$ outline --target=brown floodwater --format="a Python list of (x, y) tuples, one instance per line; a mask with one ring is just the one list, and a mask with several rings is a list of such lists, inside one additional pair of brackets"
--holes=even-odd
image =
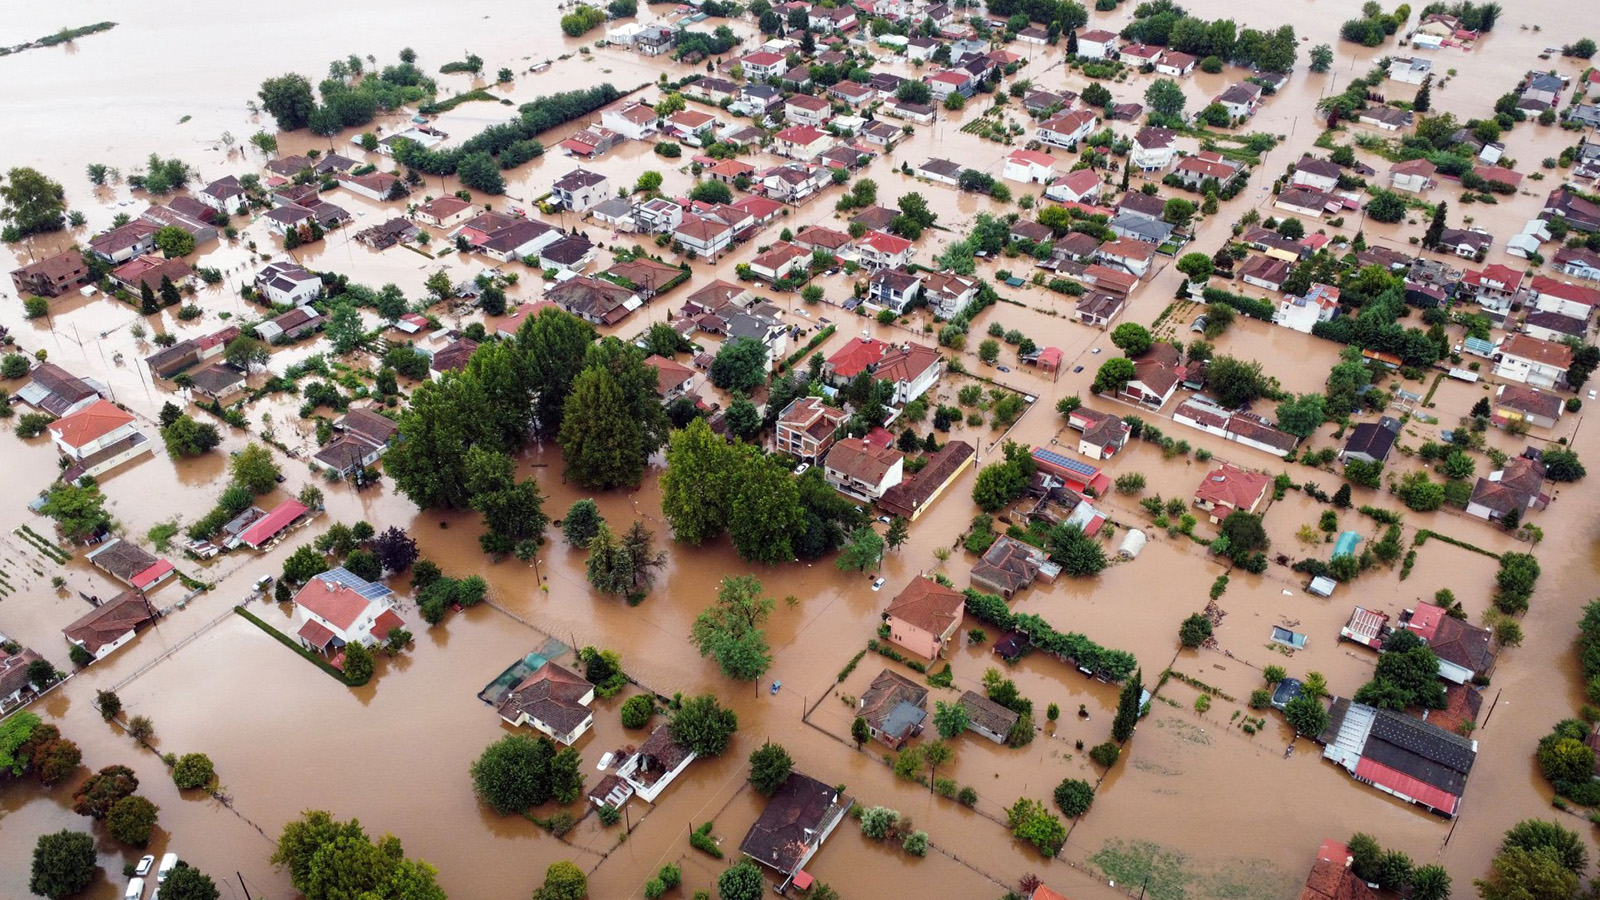
[[(475, 515), (422, 512), (390, 489), (327, 488), (329, 515), (272, 551), (183, 565), (216, 587), (34, 707), (84, 747), (86, 765), (132, 764), (163, 813), (152, 853), (171, 849), (229, 883), (228, 896), (289, 896), (287, 879), (268, 864), (272, 835), (303, 808), (326, 808), (402, 838), (456, 897), (527, 896), (550, 861), (569, 857), (590, 872), (594, 897), (636, 897), (660, 864), (681, 862), (689, 889), (709, 887), (721, 865), (688, 848), (684, 830), (707, 820), (731, 853), (761, 806), (744, 782), (743, 756), (765, 738), (783, 742), (803, 771), (912, 816), (938, 850), (922, 861), (865, 840), (847, 823), (812, 866), (846, 895), (993, 896), (1028, 871), (1074, 896), (1113, 897), (1099, 868), (1133, 845), (1177, 865), (1192, 897), (1292, 898), (1321, 839), (1363, 830), (1420, 861), (1442, 861), (1464, 892), (1515, 820), (1555, 814), (1530, 756), (1537, 737), (1581, 702), (1570, 644), (1573, 622), (1600, 570), (1586, 485), (1569, 485), (1538, 515), (1544, 571), (1520, 648), (1504, 651), (1487, 693), (1478, 761), (1454, 827), (1357, 784), (1292, 737), (1276, 715), (1253, 737), (1239, 727), (1264, 665), (1324, 673), (1334, 693), (1349, 694), (1371, 675), (1372, 654), (1335, 640), (1353, 602), (1396, 612), (1449, 586), (1475, 619), (1489, 606), (1493, 560), (1435, 540), (1424, 545), (1408, 578), (1379, 569), (1327, 600), (1306, 594), (1298, 576), (1275, 564), (1262, 576), (1232, 572), (1215, 650), (1176, 652), (1176, 623), (1203, 607), (1219, 566), (1189, 539), (1156, 532), (1138, 560), (1114, 565), (1095, 580), (1032, 587), (1013, 606), (1137, 655), (1150, 684), (1167, 666), (1213, 688), (1208, 712), (1195, 713), (1196, 688), (1170, 680), (1058, 861), (1042, 860), (995, 822), (1019, 795), (1045, 799), (1062, 777), (1099, 777), (1078, 746), (1106, 740), (1116, 691), (1038, 655), (1007, 670), (1038, 709), (1057, 702), (1064, 714), (1024, 751), (964, 737), (946, 774), (980, 793), (970, 811), (893, 778), (874, 750), (851, 747), (847, 704), (888, 661), (869, 656), (840, 684), (835, 675), (873, 633), (883, 607), (912, 575), (941, 568), (963, 586), (971, 554), (937, 560), (973, 515), (968, 472), (883, 563), (884, 591), (825, 563), (750, 568), (725, 545), (674, 547), (658, 589), (637, 609), (589, 591), (580, 554), (552, 541), (535, 566), (482, 557)], [(241, 142), (271, 122), (245, 108), (261, 78), (291, 69), (319, 76), (328, 60), (355, 52), (387, 61), (409, 44), (430, 70), (468, 50), (524, 74), (495, 92), (514, 101), (607, 81), (626, 89), (690, 70), (606, 49), (585, 56), (554, 27), (555, 11), (468, 13), (406, 0), (384, 12), (292, 1), (251, 22), (251, 44), (272, 49), (270, 63), (219, 59), (240, 38), (237, 23), (196, 2), (152, 12), (118, 8), (115, 31), (2, 59), (0, 166), (34, 165), (61, 181), (88, 226), (9, 248), (17, 265), (90, 235), (147, 201), (120, 184), (92, 191), (82, 172), (93, 161), (132, 171), (149, 152), (181, 156), (207, 178), (259, 170), (261, 155)], [(504, 730), (477, 690), (546, 637), (619, 649), (631, 676), (657, 693), (716, 691), (738, 712), (743, 730), (727, 758), (695, 764), (651, 809), (633, 803), (628, 839), (588, 818), (562, 840), (483, 809), (471, 795), (467, 763)], [(364, 690), (345, 690), (227, 610), (327, 522), (361, 519), (411, 529), (427, 555), (453, 574), (483, 573), (497, 604), (534, 626), (480, 607), (426, 630)], [(1395, 47), (1361, 48), (1337, 41), (1338, 23), (1358, 12), (1357, 0), (1196, 0), (1189, 10), (1264, 27), (1292, 21), (1310, 46), (1333, 43), (1338, 59), (1330, 75), (1297, 74), (1248, 127), (1284, 136), (1242, 194), (1199, 228), (1195, 248), (1212, 253), (1249, 206), (1269, 216), (1271, 177), (1313, 147), (1316, 102)], [(0, 631), (67, 666), (59, 629), (88, 608), (77, 592), (107, 596), (114, 586), (78, 556), (59, 568), (9, 532), (36, 519), (22, 507), (57, 471), (49, 442), (0, 434), (6, 531), (0, 567), (17, 590), (0, 600)], [(173, 394), (142, 371), (153, 344), (134, 336), (135, 311), (99, 297), (54, 301), (49, 318), (24, 322), (18, 302), (0, 304), (0, 319), (22, 347), (109, 385), (118, 400), (148, 421)], [(1006, 436), (1041, 445), (1060, 434), (1055, 399), (1087, 389), (1110, 344), (1104, 333), (1070, 323), (1071, 300), (1029, 286), (976, 318), (973, 345), (993, 321), (1066, 351), (1061, 377), (1044, 381), (1004, 351), (998, 380), (1039, 399)], [(1535, 57), (1581, 6), (1572, 0), (1519, 3), (1473, 52), (1437, 51), (1436, 67), (1459, 72), (1434, 90), (1435, 108), (1481, 117), (1527, 68), (1579, 69)], [(722, 575), (752, 570), (779, 601), (768, 630), (782, 692), (725, 681), (685, 638)], [(918, 189), (949, 228), (919, 242), (918, 258), (930, 259), (981, 212), (1007, 209), (891, 170), (937, 155), (998, 174), (1005, 149), (958, 130), (984, 103), (918, 133), (868, 170), (884, 203)], [(176, 464), (159, 453), (105, 477), (104, 490), (127, 537), (207, 510), (227, 477), (222, 453)], [(303, 263), (422, 296), (424, 278), (441, 266), (463, 280), (487, 267), (475, 258), (365, 249), (349, 236), (396, 209), (336, 191), (357, 225), (292, 255)], [(227, 279), (197, 296), (202, 318), (181, 323), (172, 309), (145, 321), (146, 330), (191, 338), (253, 314), (236, 289), (280, 249), (258, 222), (202, 257)], [(0, 895), (22, 896), (34, 836), (86, 823), (70, 812), (70, 790), (13, 785), (0, 798)], [(231, 806), (176, 794), (157, 759), (94, 714), (93, 691), (111, 686), (156, 724), (159, 751), (210, 753)], [(1217, 350), (1259, 360), (1290, 391), (1317, 391), (1339, 348), (1325, 341), (1241, 318)], [(1104, 468), (1147, 475), (1149, 494), (1188, 498), (1207, 465), (1135, 444)], [(1433, 192), (1500, 237), (1489, 262), (1508, 262), (1499, 248), (1539, 207), (1547, 186), (1529, 180), (1516, 198), (1462, 208), (1451, 186)], [(106, 17), (101, 4), (71, 1), (7, 11), (0, 43), (14, 43)], [(590, 165), (621, 185), (654, 168), (674, 195), (693, 184), (687, 165), (629, 143)], [(1163, 430), (1223, 459), (1335, 488), (1340, 480), (1167, 422)], [(778, 296), (791, 323), (839, 322), (826, 353), (860, 332), (901, 340), (923, 331), (845, 317), (836, 306), (806, 307)], [(1295, 536), (1323, 507), (1292, 492), (1265, 519), (1276, 552), (1326, 555)], [(1454, 423), (1486, 388), (1445, 381), (1434, 396), (1436, 425), (1411, 420), (1401, 443), (1413, 448)], [(641, 517), (665, 540), (655, 470), (638, 489), (596, 498), (613, 524)], [(1492, 550), (1526, 549), (1493, 527), (1452, 513), (1409, 514), (1406, 520)], [(313, 443), (292, 402), (271, 399), (250, 410), (251, 425), (298, 449)], [(1531, 122), (1506, 135), (1507, 153), (1528, 174), (1569, 139)], [(507, 174), (509, 200), (527, 202), (574, 165), (555, 152)], [(596, 733), (579, 743), (586, 762), (643, 736), (620, 729), (619, 697), (597, 703)], [(522, 458), (557, 514), (581, 494), (561, 481), (558, 454), (534, 447)], [(1124, 317), (1149, 324), (1166, 308), (1181, 276), (1168, 265), (1139, 290)], [(1081, 91), (1088, 82), (1039, 48), (1017, 47), (1035, 84)], [(440, 118), (445, 131), (464, 136), (513, 114), (513, 107), (471, 102)], [(952, 652), (956, 690), (976, 689), (993, 658), (985, 644)], [(105, 875), (90, 896), (116, 897), (126, 852), (96, 828)], [(784, 226), (837, 222), (832, 192), (787, 213)], [(1233, 69), (1183, 84), (1193, 109), (1247, 73)], [(617, 329), (630, 337), (680, 304), (680, 288)], [(1114, 495), (1101, 502), (1122, 527), (1149, 522), (1133, 499)], [(1366, 238), (1404, 248), (1421, 227), (1367, 224)], [(696, 267), (696, 282), (732, 275), (749, 248)], [(1550, 434), (1596, 455), (1580, 413)], [(1290, 658), (1267, 639), (1274, 624), (1311, 636)], [(303, 134), (281, 136), (284, 152), (350, 147)], [(275, 372), (325, 347), (312, 342), (273, 353)], [(959, 425), (987, 461), (1001, 433)], [(286, 494), (311, 480), (301, 462), (285, 460)], [(523, 270), (512, 300), (538, 298), (538, 274)], [(1118, 100), (1139, 99), (1148, 76), (1111, 86)], [(1372, 521), (1344, 511), (1339, 526), (1377, 538)], [(820, 280), (833, 304), (851, 292), (844, 275)], [(1358, 502), (1400, 508), (1393, 496), (1357, 489)], [(183, 588), (170, 583), (154, 595), (159, 606), (175, 605)], [(439, 76), (446, 93), (478, 86), (465, 76)], [(1119, 28), (1129, 12), (1094, 14), (1095, 26)], [(240, 447), (253, 435), (226, 428), (223, 451)], [(1495, 432), (1490, 445), (1515, 454), (1523, 442)], [(1026, 265), (1002, 259), (979, 264), (983, 275)], [(456, 191), (455, 181), (429, 179), (423, 193)], [(531, 63), (564, 55), (544, 74), (525, 74)], [(1307, 443), (1335, 446), (1332, 425)], [(584, 123), (544, 136), (549, 147)], [(960, 378), (937, 389), (953, 402)]]

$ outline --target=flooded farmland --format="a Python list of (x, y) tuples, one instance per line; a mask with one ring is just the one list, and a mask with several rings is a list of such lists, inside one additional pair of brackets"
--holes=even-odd
[[(976, 468), (998, 458), (1000, 441), (1075, 444), (1054, 407), (1076, 393), (1091, 407), (1133, 411), (1089, 394), (1097, 365), (1115, 351), (1105, 332), (1070, 321), (1075, 299), (1026, 284), (974, 319), (974, 338), (994, 321), (1065, 353), (1059, 378), (1047, 379), (1003, 349), (1004, 374), (980, 365), (971, 341), (963, 365), (1037, 400), (1009, 431), (960, 424), (951, 434), (977, 446), (980, 463), (954, 483), (880, 567), (885, 587), (821, 561), (752, 568), (727, 545), (673, 546), (660, 506), (660, 456), (639, 488), (594, 497), (611, 524), (644, 520), (671, 553), (654, 592), (637, 608), (589, 589), (582, 554), (553, 535), (533, 563), (484, 556), (477, 514), (419, 509), (387, 482), (365, 492), (323, 483), (328, 510), (277, 548), (178, 564), (211, 588), (176, 608), (184, 586), (169, 582), (151, 597), (168, 615), (115, 655), (86, 669), (31, 707), (83, 747), (85, 771), (126, 763), (162, 813), (149, 853), (175, 852), (218, 879), (228, 897), (293, 897), (287, 875), (268, 862), (279, 830), (303, 809), (324, 809), (400, 838), (455, 898), (528, 897), (551, 862), (568, 858), (589, 873), (591, 897), (636, 898), (661, 864), (683, 865), (685, 893), (711, 888), (724, 865), (689, 847), (685, 832), (709, 820), (730, 860), (764, 802), (746, 783), (746, 755), (766, 739), (783, 743), (802, 772), (911, 817), (934, 846), (921, 860), (841, 826), (807, 870), (846, 896), (999, 897), (1028, 872), (1077, 900), (1147, 892), (1156, 899), (1286, 900), (1297, 895), (1321, 839), (1365, 831), (1417, 861), (1443, 863), (1464, 897), (1515, 821), (1558, 815), (1531, 755), (1537, 739), (1583, 703), (1572, 625), (1600, 579), (1593, 482), (1562, 485), (1538, 522), (1543, 571), (1519, 647), (1501, 651), (1474, 735), (1480, 749), (1458, 820), (1448, 823), (1352, 781), (1271, 713), (1246, 706), (1267, 665), (1323, 673), (1333, 693), (1347, 696), (1370, 677), (1377, 655), (1335, 639), (1356, 602), (1394, 614), (1449, 587), (1475, 622), (1491, 607), (1494, 559), (1437, 539), (1421, 544), (1409, 576), (1381, 567), (1326, 599), (1307, 593), (1303, 576), (1275, 563), (1259, 576), (1232, 570), (1212, 648), (1180, 650), (1176, 624), (1207, 606), (1209, 585), (1225, 568), (1190, 538), (1155, 529), (1134, 498), (1113, 493), (1098, 502), (1118, 531), (1140, 526), (1152, 539), (1137, 559), (1113, 564), (1096, 578), (1035, 584), (1010, 605), (1138, 657), (1148, 686), (1171, 669), (1139, 731), (1054, 860), (1009, 837), (1004, 810), (1022, 795), (1045, 801), (1063, 777), (1101, 778), (1083, 749), (1108, 739), (1117, 690), (1037, 652), (1010, 667), (959, 628), (951, 689), (933, 688), (929, 703), (981, 688), (985, 668), (1000, 667), (1037, 706), (1063, 710), (1025, 749), (1011, 750), (966, 734), (941, 774), (977, 791), (971, 810), (894, 777), (876, 743), (858, 751), (849, 737), (853, 700), (884, 667), (920, 680), (911, 670), (870, 652), (842, 681), (837, 675), (876, 632), (884, 605), (915, 575), (941, 571), (963, 588), (976, 556), (961, 549)], [(624, 90), (692, 72), (684, 66), (561, 36), (555, 9), (396, 3), (374, 10), (291, 1), (242, 19), (189, 1), (147, 10), (69, 0), (6, 10), (0, 46), (116, 15), (117, 29), (0, 59), (0, 169), (31, 165), (62, 182), (85, 226), (5, 246), (8, 270), (85, 240), (149, 201), (123, 184), (94, 189), (82, 175), (91, 162), (133, 171), (151, 152), (185, 159), (206, 179), (259, 170), (264, 157), (244, 139), (273, 122), (246, 107), (263, 78), (294, 70), (316, 76), (350, 52), (390, 61), (408, 45), (428, 72), (470, 50), (519, 77), (490, 91), (517, 104), (551, 92), (609, 82)], [(637, 686), (595, 704), (595, 731), (577, 743), (591, 783), (601, 755), (643, 740), (619, 724), (627, 695), (714, 692), (739, 715), (740, 731), (726, 757), (694, 763), (653, 806), (632, 802), (626, 834), (589, 816), (560, 839), (522, 818), (498, 816), (472, 796), (468, 763), (508, 729), (476, 695), (499, 672), (547, 639), (616, 649)], [(417, 642), (359, 690), (334, 682), (230, 610), (332, 521), (409, 529), (424, 556), (453, 576), (483, 575), (493, 601), (427, 628), (408, 604)], [(103, 384), (151, 431), (164, 402), (185, 399), (141, 365), (159, 333), (195, 338), (260, 314), (238, 291), (266, 261), (287, 257), (259, 220), (202, 256), (226, 277), (194, 298), (202, 316), (182, 322), (174, 309), (148, 317), (103, 296), (59, 299), (37, 320), (4, 290), (0, 319), (20, 347)], [(1292, 22), (1302, 38), (1299, 69), (1248, 126), (1285, 139), (1266, 154), (1246, 190), (1198, 226), (1193, 248), (1212, 254), (1247, 209), (1271, 216), (1270, 182), (1318, 137), (1315, 104), (1397, 47), (1364, 48), (1338, 40), (1339, 22), (1360, 13), (1357, 0), (1192, 0), (1186, 9), (1263, 28)], [(121, 588), (77, 554), (58, 566), (12, 530), (50, 524), (24, 508), (58, 472), (48, 437), (24, 439), (0, 433), (1, 570), (15, 589), (0, 598), (0, 632), (70, 670), (60, 628)], [(227, 481), (227, 457), (262, 430), (299, 452), (316, 444), (292, 397), (252, 404), (249, 430), (224, 428), (219, 452), (177, 461), (158, 451), (103, 478), (108, 507), (129, 539), (208, 510)], [(1473, 51), (1437, 50), (1436, 66), (1458, 72), (1434, 92), (1434, 108), (1478, 118), (1531, 67), (1581, 73), (1572, 60), (1537, 58), (1588, 8), (1574, 0), (1515, 3)], [(917, 132), (868, 169), (883, 203), (916, 189), (940, 218), (915, 249), (924, 263), (967, 232), (976, 214), (1017, 209), (899, 173), (899, 165), (941, 156), (998, 175), (1006, 149), (959, 129), (980, 113), (976, 102)], [(19, 781), (0, 788), (0, 896), (24, 897), (34, 838), (65, 827), (93, 832), (102, 872), (85, 898), (120, 897), (122, 866), (139, 855), (72, 811), (71, 784), (47, 790)], [(355, 223), (289, 255), (304, 265), (421, 297), (434, 270), (465, 281), (491, 265), (479, 256), (369, 250), (351, 236), (398, 211), (339, 191)], [(760, 684), (730, 682), (688, 642), (691, 624), (726, 575), (750, 572), (778, 602), (766, 631), (777, 661)], [(1320, 392), (1338, 345), (1243, 317), (1217, 343), (1217, 352), (1256, 360), (1290, 392)], [(96, 714), (94, 692), (115, 687), (128, 711), (154, 720), (158, 753), (204, 751), (215, 761), (225, 802), (176, 790), (158, 757)], [(858, 335), (932, 341), (921, 319), (886, 325), (842, 311), (852, 279), (824, 275), (825, 303), (809, 308), (793, 294), (774, 296), (789, 325), (839, 324), (824, 354)], [(1108, 475), (1141, 472), (1150, 495), (1188, 499), (1211, 464), (1136, 442), (1102, 465)], [(1335, 490), (1342, 478), (1164, 421), (1164, 431), (1222, 459)], [(1329, 508), (1294, 490), (1266, 508), (1273, 555), (1327, 555), (1296, 536)], [(631, 141), (589, 165), (625, 187), (645, 169), (660, 170), (669, 196), (688, 192), (691, 170)], [(1407, 543), (1423, 527), (1495, 553), (1530, 548), (1481, 520), (1446, 511), (1406, 514)], [(1399, 444), (1414, 448), (1456, 424), (1487, 387), (1444, 379), (1432, 396), (1434, 424), (1411, 418)], [(688, 291), (749, 261), (746, 247), (713, 262), (693, 261), (694, 281), (608, 330), (630, 338), (674, 311)], [(1539, 211), (1552, 179), (1491, 205), (1451, 206), (1503, 239)], [(1587, 458), (1600, 458), (1585, 409), (1526, 439), (1490, 429), (1488, 444), (1511, 455), (1562, 437)], [(519, 459), (520, 474), (537, 477), (552, 516), (587, 494), (564, 482), (558, 449), (534, 446)], [(529, 204), (574, 164), (556, 151), (506, 173), (508, 203)], [(1120, 320), (1152, 324), (1170, 304), (1183, 276), (1170, 263), (1138, 289)], [(1089, 79), (1059, 64), (1057, 49), (1013, 44), (1035, 86), (1081, 92)], [(1506, 153), (1526, 173), (1574, 139), (1529, 123), (1505, 135)], [(781, 227), (843, 226), (834, 190), (791, 210), (752, 243), (770, 244)], [(513, 116), (514, 106), (468, 102), (437, 119), (442, 130), (463, 136)], [(1315, 226), (1405, 250), (1421, 224)], [(1192, 109), (1248, 73), (1233, 67), (1183, 82)], [(279, 136), (283, 153), (349, 148), (353, 130), (328, 140), (302, 132)], [(320, 340), (278, 350), (253, 385), (328, 347)], [(299, 453), (265, 506), (316, 482)], [(1307, 51), (1327, 42), (1338, 55), (1329, 75), (1305, 72)], [(541, 298), (539, 273), (520, 267), (510, 302)], [(588, 221), (581, 226), (608, 253), (636, 242)], [(1376, 542), (1382, 527), (1346, 509), (1338, 524)], [(1141, 99), (1149, 75), (1110, 85), (1117, 101)], [(1356, 487), (1355, 502), (1402, 510), (1393, 494)], [(1274, 625), (1310, 636), (1294, 652), (1270, 641)], [(1121, 28), (1132, 9), (1092, 14), (1089, 27)], [(466, 75), (440, 75), (442, 93), (486, 86)], [(1341, 446), (1330, 423), (1301, 446)], [(729, 23), (749, 46), (759, 42), (749, 17)], [(540, 136), (548, 148), (598, 115)], [(980, 260), (983, 278), (1026, 262)], [(270, 622), (287, 612), (255, 599), (248, 607)], [(422, 192), (458, 191), (455, 179), (428, 178)], [(463, 310), (440, 316), (452, 328), (481, 317)], [(962, 379), (949, 377), (935, 394), (952, 403)], [(640, 21), (667, 17), (671, 6), (641, 6)], [(1500, 239), (1486, 261), (1514, 264)], [(1573, 816), (1561, 820), (1592, 842), (1592, 829)], [(1422, 465), (1409, 455), (1391, 467), (1397, 474)], [(1382, 173), (1388, 161), (1357, 153)]]

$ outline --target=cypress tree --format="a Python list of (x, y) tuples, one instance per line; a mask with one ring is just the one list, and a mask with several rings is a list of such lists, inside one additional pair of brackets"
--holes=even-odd
[(141, 313), (147, 315), (154, 314), (160, 310), (160, 305), (153, 290), (147, 281), (141, 281)]
[(1417, 113), (1423, 113), (1428, 112), (1431, 108), (1431, 74), (1425, 77), (1413, 102), (1413, 111)]
[(1442, 239), (1442, 233), (1446, 226), (1447, 202), (1441, 201), (1437, 204), (1434, 214), (1422, 240), (1422, 246), (1429, 248), (1435, 247)]
[(1118, 708), (1112, 726), (1112, 737), (1120, 743), (1125, 742), (1133, 734), (1140, 712), (1140, 699), (1143, 691), (1142, 682), (1142, 669), (1140, 669), (1124, 687), (1119, 697)]
[(162, 306), (172, 306), (181, 303), (181, 297), (176, 287), (169, 277), (163, 275), (160, 283), (159, 292)]

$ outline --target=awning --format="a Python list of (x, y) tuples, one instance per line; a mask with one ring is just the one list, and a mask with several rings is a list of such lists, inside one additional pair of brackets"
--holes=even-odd
[(308, 620), (298, 632), (297, 636), (308, 644), (320, 650), (325, 649), (334, 640), (335, 636), (331, 630), (314, 620)]
[(1454, 815), (1459, 799), (1450, 793), (1364, 756), (1358, 763), (1354, 774), (1358, 778), (1390, 791), (1397, 796), (1416, 802), (1449, 815)]

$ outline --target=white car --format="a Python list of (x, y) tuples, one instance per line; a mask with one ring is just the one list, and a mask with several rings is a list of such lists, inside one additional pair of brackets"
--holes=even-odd
[(178, 862), (178, 858), (177, 854), (169, 852), (162, 857), (158, 870), (157, 877), (158, 884), (164, 883)]
[(145, 879), (140, 877), (134, 877), (129, 882), (123, 896), (125, 900), (141, 900), (143, 894), (145, 883)]
[(803, 462), (794, 468), (793, 473), (796, 475), (803, 475), (810, 467), (810, 463)]
[(156, 858), (152, 855), (145, 855), (139, 861), (135, 868), (134, 875), (143, 877), (149, 874), (156, 862)]
[(872, 584), (872, 590), (875, 592), (879, 591), (884, 585), (886, 580), (882, 577), (877, 577)]

